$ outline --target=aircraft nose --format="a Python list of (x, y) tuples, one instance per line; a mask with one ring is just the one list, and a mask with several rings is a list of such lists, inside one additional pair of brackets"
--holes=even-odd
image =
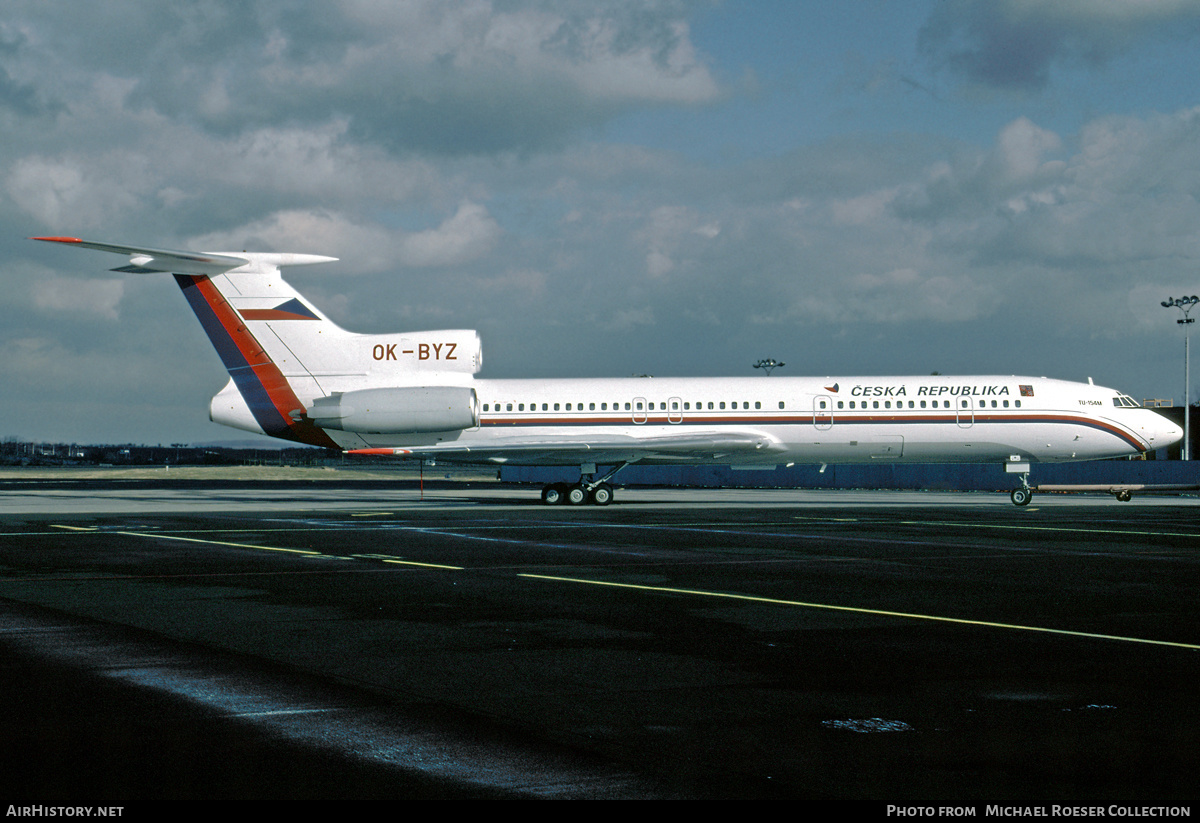
[(1153, 425), (1149, 429), (1151, 441), (1155, 448), (1164, 448), (1183, 440), (1183, 428), (1164, 416), (1154, 412), (1155, 420)]

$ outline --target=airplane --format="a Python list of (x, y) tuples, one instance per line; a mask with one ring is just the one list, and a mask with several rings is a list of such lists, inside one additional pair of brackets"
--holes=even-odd
[(211, 402), (210, 417), (215, 423), (287, 440), (360, 454), (489, 466), (579, 466), (579, 482), (546, 484), (540, 495), (544, 504), (607, 505), (613, 500), (612, 478), (628, 465), (727, 465), (766, 468), (793, 464), (904, 463), (998, 463), (1019, 478), (1010, 500), (1019, 507), (1029, 504), (1033, 491), (1027, 482), (1031, 464), (1094, 460), (1134, 455), (1168, 446), (1182, 439), (1181, 427), (1122, 393), (1092, 384), (1025, 376), (894, 376), (548, 379), (477, 379), (482, 363), (481, 339), (473, 329), (360, 335), (340, 328), (282, 278), (282, 268), (333, 262), (336, 258), (308, 254), (174, 251), (89, 241), (71, 237), (38, 237), (32, 239), (127, 255), (130, 262), (112, 272), (172, 273), (231, 377)]

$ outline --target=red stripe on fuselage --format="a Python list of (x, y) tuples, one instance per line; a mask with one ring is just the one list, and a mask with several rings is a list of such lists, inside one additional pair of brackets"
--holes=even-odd
[(1079, 425), (1106, 432), (1126, 442), (1137, 451), (1151, 451), (1152, 445), (1110, 421), (1057, 411), (1016, 411), (1007, 414), (994, 412), (969, 414), (965, 409), (961, 418), (952, 413), (939, 414), (917, 413), (901, 414), (855, 413), (841, 410), (818, 412), (816, 419), (811, 411), (800, 411), (793, 415), (743, 416), (705, 416), (699, 412), (684, 412), (675, 420), (661, 414), (648, 415), (641, 421), (632, 420), (628, 411), (612, 417), (592, 416), (577, 417), (565, 416), (550, 416), (531, 412), (529, 417), (519, 417), (508, 413), (495, 417), (484, 416), (479, 422), (482, 427), (654, 426), (659, 425), (682, 426), (728, 425), (749, 426), (791, 425), (796, 426), (814, 426), (818, 424), (825, 428), (849, 425), (929, 424), (952, 425), (964, 428), (990, 424), (1041, 423)]

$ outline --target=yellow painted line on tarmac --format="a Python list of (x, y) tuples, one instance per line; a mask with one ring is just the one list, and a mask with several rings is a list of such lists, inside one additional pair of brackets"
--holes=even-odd
[(84, 527), (61, 524), (50, 524), (51, 528), (56, 528), (77, 531), (96, 531), (98, 527), (92, 526)]
[(381, 559), (381, 562), (410, 566), (451, 570), (463, 570), (463, 567), (447, 565), (427, 563), (423, 563), (412, 561), (397, 560)]
[(654, 592), (726, 599), (775, 605), (828, 610), (909, 619), (924, 620), (980, 627), (1036, 632), (1076, 637), (1119, 641), (1196, 650), (1200, 650), (1200, 645), (1168, 641), (1013, 624), (865, 608), (787, 600), (731, 593), (665, 587), (523, 573), (520, 577)]
[(464, 567), (440, 564), (418, 562), (405, 560), (394, 556), (374, 554), (357, 554), (351, 556), (360, 559), (367, 559), (382, 562), (409, 566), (450, 570), (463, 570)]
[(317, 551), (266, 546), (186, 537), (160, 533), (144, 533), (124, 531), (113, 532), (120, 535), (207, 544), (270, 551), (289, 553), (311, 556), (318, 556), (323, 553)]

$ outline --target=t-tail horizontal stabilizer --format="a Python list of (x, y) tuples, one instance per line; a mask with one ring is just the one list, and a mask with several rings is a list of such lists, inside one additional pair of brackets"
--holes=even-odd
[(244, 257), (223, 253), (201, 253), (186, 251), (168, 250), (103, 243), (68, 237), (35, 237), (34, 240), (66, 244), (82, 248), (130, 255), (130, 264), (111, 270), (128, 273), (169, 273), (199, 275), (217, 275), (254, 264), (271, 267), (306, 265), (337, 261), (334, 257), (300, 254), (248, 254)]

